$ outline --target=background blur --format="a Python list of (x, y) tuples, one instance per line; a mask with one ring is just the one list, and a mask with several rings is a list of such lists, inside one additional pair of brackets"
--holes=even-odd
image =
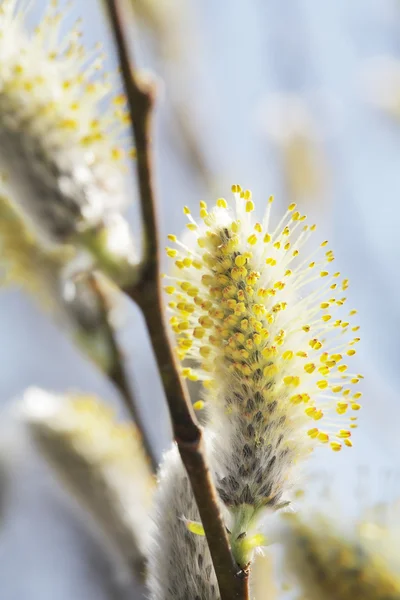
[[(276, 197), (275, 214), (293, 200), (318, 224), (321, 240), (329, 237), (337, 259), (337, 267), (350, 278), (349, 303), (358, 309), (362, 330), (357, 369), (364, 374), (364, 406), (352, 450), (335, 455), (324, 448), (315, 453), (309, 468), (333, 472), (338, 492), (351, 493), (360, 467), (398, 477), (399, 431), (400, 287), (397, 262), (400, 255), (400, 65), (400, 1), (394, 0), (222, 0), (133, 0), (138, 16), (132, 35), (138, 65), (156, 73), (159, 90), (154, 138), (162, 234), (182, 232), (184, 225), (183, 204), (197, 210), (199, 200), (211, 201), (229, 194), (232, 182), (251, 189), (260, 208), (271, 193)], [(13, 419), (11, 405), (27, 386), (36, 385), (55, 391), (76, 390), (93, 392), (119, 406), (118, 396), (113, 389), (31, 300), (15, 289), (0, 293), (0, 398), (2, 403), (1, 444), (12, 468), (0, 534), (0, 595), (3, 600), (101, 600), (134, 597), (129, 585), (119, 583), (115, 567), (41, 460), (33, 453)], [(152, 437), (160, 454), (171, 443), (168, 419), (155, 365), (141, 320), (134, 307), (125, 306), (125, 321), (120, 333)], [(102, 40), (112, 69), (116, 66), (102, 7), (94, 0), (81, 0), (71, 9), (70, 20), (83, 16), (87, 46)], [(46, 5), (46, 0), (33, 0), (32, 24)], [(137, 230), (138, 216), (133, 205), (130, 216)]]

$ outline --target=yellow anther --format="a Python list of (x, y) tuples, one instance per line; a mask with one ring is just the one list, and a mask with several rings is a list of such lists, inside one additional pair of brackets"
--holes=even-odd
[(318, 436), (319, 432), (320, 431), (316, 428), (311, 428), (313, 429), (308, 430), (307, 434), (312, 438), (316, 438)]
[(184, 205), (183, 211), (185, 215), (190, 215), (191, 213), (189, 207), (185, 206)]
[(326, 389), (328, 386), (328, 381), (326, 380), (321, 380), (317, 382), (317, 387), (322, 390), (322, 389)]
[(322, 247), (324, 247), (328, 244), (328, 240), (326, 240), (319, 245)]
[(279, 371), (279, 370), (276, 364), (272, 364), (264, 368), (263, 373), (264, 376), (268, 378), (272, 378), (272, 377), (276, 376)]
[(246, 203), (246, 212), (248, 213), (254, 211), (255, 206), (252, 200), (248, 200)]
[(243, 303), (245, 302), (238, 302), (236, 305), (234, 312), (235, 312), (235, 315), (240, 315), (245, 313), (246, 311), (246, 305)]
[(207, 329), (207, 328), (211, 328), (213, 325), (213, 321), (207, 316), (201, 316), (198, 320), (199, 324), (203, 327)]
[(351, 405), (351, 409), (355, 411), (357, 411), (361, 409), (361, 405), (357, 403), (352, 403)]
[(339, 432), (337, 437), (344, 439), (347, 438), (351, 437), (351, 432), (348, 430), (341, 429)]
[(349, 356), (352, 356), (356, 354), (356, 350), (352, 349), (350, 349), (345, 353)]
[(318, 435), (318, 440), (322, 443), (328, 443), (329, 441), (329, 436), (328, 434), (324, 432), (320, 432)]
[(343, 390), (343, 386), (337, 385), (331, 388), (333, 393), (339, 393)]
[(240, 324), (241, 328), (241, 329), (246, 331), (248, 329), (248, 325), (249, 325), (248, 319), (242, 319)]
[(300, 219), (300, 213), (297, 211), (293, 213), (292, 218), (293, 221), (296, 221)]
[(282, 355), (283, 360), (291, 360), (294, 356), (294, 352), (291, 350), (286, 350)]
[(241, 267), (245, 265), (247, 261), (246, 257), (245, 257), (242, 255), (237, 255), (235, 259), (235, 265), (239, 267)]
[(199, 351), (200, 355), (204, 358), (208, 358), (211, 352), (211, 348), (208, 346), (202, 346)]
[(300, 384), (300, 378), (297, 376), (287, 376), (283, 378), (284, 385), (296, 387)]
[(219, 198), (216, 203), (218, 207), (226, 209), (228, 206), (227, 201), (223, 198)]
[(321, 277), (325, 277), (329, 275), (329, 272), (325, 271), (321, 271), (320, 274)]
[(323, 315), (321, 319), (322, 321), (327, 322), (332, 319), (331, 315)]
[(257, 236), (254, 234), (253, 234), (249, 236), (247, 240), (250, 245), (255, 245), (257, 242)]
[(337, 452), (341, 450), (342, 449), (342, 445), (338, 442), (337, 442), (334, 441), (330, 443), (330, 445), (333, 451)]
[(175, 292), (175, 288), (172, 286), (166, 286), (164, 289), (167, 294), (173, 294)]
[(270, 346), (265, 348), (262, 350), (262, 355), (266, 358), (268, 359), (274, 357), (278, 355), (278, 351), (276, 347), (274, 346)]
[(303, 402), (303, 398), (301, 394), (296, 394), (290, 398), (290, 402), (293, 404), (297, 405)]
[(270, 265), (271, 266), (275, 266), (277, 264), (276, 260), (271, 257), (270, 257), (266, 259), (266, 264)]
[(306, 352), (302, 351), (298, 351), (297, 353), (296, 351), (296, 356), (298, 356), (303, 358), (307, 358), (308, 356), (308, 354)]
[(297, 206), (296, 203), (291, 203), (288, 207), (288, 211), (290, 212), (294, 210), (296, 207)]
[(260, 223), (256, 223), (254, 227), (255, 231), (257, 231), (259, 233), (263, 232), (262, 231), (262, 225)]
[(205, 406), (205, 402), (201, 400), (199, 400), (194, 403), (193, 404), (193, 409), (196, 411), (203, 410)]
[(313, 363), (306, 363), (308, 364), (304, 365), (304, 370), (308, 373), (310, 374), (313, 373), (316, 367), (317, 366)]
[(268, 233), (266, 233), (263, 239), (264, 243), (269, 243), (271, 240), (271, 235)]

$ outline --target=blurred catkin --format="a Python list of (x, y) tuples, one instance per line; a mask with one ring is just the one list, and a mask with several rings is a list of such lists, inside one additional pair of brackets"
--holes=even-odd
[[(107, 324), (110, 318), (107, 307), (99, 300), (92, 278), (83, 274), (68, 276), (69, 265), (75, 254), (72, 247), (49, 248), (42, 245), (36, 233), (24, 220), (20, 210), (3, 196), (0, 196), (0, 249), (1, 253), (0, 274), (0, 284), (19, 287), (34, 298), (42, 308), (46, 309), (61, 326), (70, 332), (76, 342), (102, 370), (108, 371), (111, 367), (114, 359), (109, 337), (109, 328)], [(103, 280), (97, 284), (104, 288), (104, 293), (108, 298), (112, 307), (114, 294)]]
[[(353, 528), (344, 528), (343, 523), (335, 522), (335, 517), (329, 517), (323, 513), (313, 512), (311, 516), (302, 517), (301, 513), (285, 515), (286, 525), (286, 533), (279, 538), (284, 543), (286, 568), (298, 581), (308, 600), (356, 600), (400, 600), (400, 574), (397, 563), (397, 571), (386, 559), (385, 554), (380, 552), (379, 545), (369, 541)], [(398, 563), (397, 550), (394, 546), (394, 557)], [(386, 551), (391, 550), (387, 546)]]
[(60, 397), (32, 387), (25, 393), (20, 413), (39, 452), (54, 469), (68, 489), (83, 507), (87, 509), (128, 566), (135, 574), (144, 573), (150, 524), (149, 513), (153, 494), (154, 480), (142, 447), (140, 436), (134, 424), (117, 422), (112, 410), (94, 397), (79, 395)]
[(4, 173), (2, 189), (20, 207), (47, 245), (71, 243), (85, 248), (108, 275), (122, 282), (133, 275), (136, 259), (128, 227), (120, 212), (125, 203), (124, 176), (129, 152), (124, 149), (122, 134), (129, 131), (129, 119), (125, 107), (125, 98), (121, 95), (110, 98), (116, 86), (103, 70), (103, 57), (98, 50), (87, 52), (82, 44), (79, 23), (61, 33), (67, 23), (57, 7), (57, 2), (49, 2), (34, 32), (28, 32), (24, 25), (29, 2), (13, 0), (0, 0), (0, 168)]
[(148, 565), (150, 598), (154, 600), (185, 600), (190, 599), (219, 600), (219, 589), (205, 535), (194, 534), (186, 524), (199, 522), (199, 514), (188, 477), (176, 447), (165, 454), (161, 470), (159, 483), (154, 502), (155, 509), (153, 516), (154, 520)]

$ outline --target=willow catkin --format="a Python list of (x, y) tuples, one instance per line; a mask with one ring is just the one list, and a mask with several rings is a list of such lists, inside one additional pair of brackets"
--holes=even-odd
[[(191, 248), (171, 234), (168, 239), (176, 245), (166, 249), (168, 256), (174, 259), (176, 271), (164, 289), (169, 296), (170, 324), (176, 336), (178, 357), (183, 361), (182, 374), (190, 380), (203, 382), (208, 416), (206, 426), (207, 438), (213, 440), (207, 451), (224, 516), (234, 557), (242, 570), (252, 559), (255, 547), (268, 544), (268, 532), (263, 536), (262, 521), (268, 510), (282, 507), (288, 500), (302, 463), (317, 445), (328, 445), (334, 452), (352, 446), (351, 435), (356, 423), (361, 393), (354, 388), (363, 376), (351, 373), (345, 361), (356, 353), (358, 325), (350, 325), (350, 318), (357, 312), (345, 310), (348, 279), (340, 279), (340, 273), (329, 271), (335, 256), (324, 241), (308, 254), (304, 249), (315, 228), (304, 223), (306, 219), (293, 203), (275, 228), (270, 225), (271, 197), (263, 222), (254, 222), (252, 216), (255, 207), (250, 193), (235, 185), (233, 206), (221, 197), (210, 211), (204, 202), (200, 203), (201, 224), (195, 221), (186, 206), (184, 210), (197, 247)], [(154, 600), (170, 600), (178, 588), (169, 588), (168, 581), (176, 570), (180, 597), (189, 590), (192, 597), (213, 597), (216, 580), (200, 576), (195, 562), (199, 541), (191, 541), (180, 514), (201, 531), (197, 513), (193, 516), (193, 499), (189, 488), (179, 486), (168, 458), (163, 467), (162, 492), (157, 499), (156, 532), (150, 572), (157, 584), (152, 590)], [(173, 550), (163, 551), (168, 538), (174, 539)]]
[(189, 480), (175, 445), (165, 456), (161, 467), (160, 480), (154, 503), (155, 509), (152, 539), (149, 548), (149, 587), (152, 600), (219, 600), (219, 590), (207, 543), (205, 537), (191, 531), (188, 523), (198, 523), (200, 518)]
[(118, 277), (125, 277), (136, 261), (132, 241), (125, 221), (120, 212), (125, 205), (124, 178), (126, 153), (120, 133), (128, 131), (129, 119), (122, 94), (111, 98), (114, 85), (104, 72), (102, 66), (104, 58), (98, 50), (87, 52), (82, 44), (79, 23), (61, 33), (66, 24), (56, 2), (50, 1), (36, 28), (30, 33), (25, 27), (25, 19), (30, 1), (2, 0), (0, 4), (0, 169), (6, 174), (2, 188), (34, 224), (46, 244), (77, 242), (91, 251), (108, 272)]
[(142, 447), (140, 436), (134, 424), (117, 422), (112, 410), (94, 397), (82, 395), (59, 396), (32, 387), (26, 392), (20, 408), (20, 415), (27, 427), (35, 446), (81, 505), (86, 508), (130, 568), (143, 574), (150, 528), (150, 507), (153, 495), (154, 482), (150, 467)]
[(355, 388), (363, 376), (351, 372), (347, 364), (356, 352), (358, 325), (350, 324), (355, 310), (345, 311), (348, 280), (330, 268), (335, 257), (326, 240), (307, 252), (305, 247), (316, 227), (308, 224), (293, 203), (275, 228), (270, 223), (271, 197), (262, 223), (253, 220), (254, 204), (250, 193), (235, 185), (233, 205), (221, 198), (210, 211), (203, 201), (200, 205), (201, 224), (195, 221), (186, 207), (188, 226), (196, 240), (196, 248), (189, 248), (173, 235), (168, 237), (177, 246), (166, 250), (180, 272), (164, 289), (170, 297), (171, 325), (176, 336), (178, 357), (183, 361), (190, 360), (192, 366), (183, 365), (182, 374), (189, 379), (203, 381), (210, 419), (208, 427), (214, 433), (217, 488), (226, 507), (242, 521), (244, 509), (250, 524), (263, 508), (280, 506), (298, 472), (299, 466), (316, 445), (327, 444), (334, 452), (350, 446), (361, 394)]
[[(53, 249), (43, 246), (35, 230), (28, 226), (17, 206), (4, 197), (0, 195), (0, 285), (18, 287), (29, 295), (54, 318), (56, 322), (68, 331), (78, 345), (101, 369), (108, 372), (113, 366), (114, 352), (110, 344), (110, 311), (99, 298), (91, 278), (84, 273), (78, 276), (68, 275), (69, 264), (76, 254), (72, 248), (59, 247)], [(102, 278), (97, 282), (109, 300), (110, 308), (114, 303), (115, 295)]]
[(313, 512), (312, 517), (300, 514), (285, 515), (286, 531), (280, 538), (284, 545), (286, 569), (298, 581), (303, 592), (309, 600), (353, 600), (359, 598), (365, 600), (400, 600), (400, 572), (398, 560), (397, 569), (385, 558), (389, 547), (381, 554), (379, 544), (372, 543), (362, 536), (355, 527), (344, 528), (342, 524), (335, 521), (335, 517), (330, 517), (322, 512)]

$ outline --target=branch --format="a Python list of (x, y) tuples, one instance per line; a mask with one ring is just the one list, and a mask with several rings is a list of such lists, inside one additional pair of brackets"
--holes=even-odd
[(106, 295), (95, 275), (91, 275), (89, 281), (101, 307), (101, 313), (104, 317), (103, 327), (108, 339), (109, 348), (112, 355), (112, 368), (107, 374), (109, 378), (118, 390), (130, 417), (135, 424), (142, 437), (142, 441), (146, 454), (150, 461), (153, 472), (156, 472), (158, 467), (158, 461), (141, 415), (137, 409), (137, 405), (130, 385), (127, 376), (125, 368), (125, 360), (119, 344), (116, 338), (116, 333), (112, 325), (109, 320), (109, 308)]
[(239, 570), (232, 556), (224, 523), (219, 510), (217, 495), (206, 460), (202, 431), (195, 419), (186, 387), (181, 379), (168, 332), (168, 328), (165, 317), (159, 273), (160, 258), (159, 253), (155, 195), (153, 186), (151, 148), (151, 120), (154, 101), (154, 88), (139, 78), (128, 52), (123, 33), (121, 5), (117, 0), (108, 0), (107, 4), (117, 47), (119, 60), (127, 96), (136, 148), (139, 188), (144, 230), (144, 249), (141, 275), (138, 283), (125, 291), (140, 307), (144, 315), (164, 386), (171, 418), (175, 440), (189, 477), (206, 535), (220, 590), (221, 600), (245, 600), (249, 599), (248, 584), (248, 573)]

